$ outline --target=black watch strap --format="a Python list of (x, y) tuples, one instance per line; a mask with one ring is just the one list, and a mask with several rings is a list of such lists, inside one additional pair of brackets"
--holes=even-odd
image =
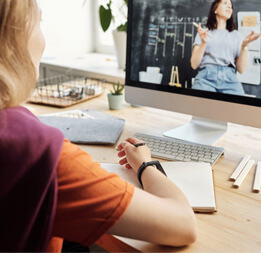
[(167, 176), (159, 161), (152, 161), (145, 163), (144, 161), (141, 166), (139, 168), (137, 174), (138, 179), (141, 185), (142, 187), (143, 185), (141, 179), (142, 174), (145, 169), (149, 166), (151, 166), (155, 165), (158, 170), (162, 172), (165, 176)]

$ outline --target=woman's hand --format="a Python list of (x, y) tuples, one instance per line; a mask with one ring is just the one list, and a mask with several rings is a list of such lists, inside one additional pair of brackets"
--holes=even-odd
[(195, 45), (193, 48), (191, 59), (191, 66), (193, 69), (197, 69), (200, 65), (204, 56), (205, 50), (207, 45), (208, 29), (203, 29), (201, 28), (201, 24), (199, 24), (197, 28), (198, 33), (201, 39), (201, 44), (199, 45)]
[(257, 34), (253, 33), (255, 32), (253, 30), (249, 35), (245, 37), (242, 43), (242, 48), (243, 48), (247, 46), (248, 46), (248, 44), (258, 39), (261, 35), (261, 33)]
[(117, 150), (119, 151), (118, 156), (121, 158), (119, 162), (121, 165), (125, 165), (126, 168), (131, 169), (132, 169), (137, 173), (138, 168), (140, 167), (143, 162), (148, 162), (152, 160), (150, 152), (150, 149), (145, 145), (137, 147), (136, 148), (133, 144), (141, 143), (142, 141), (136, 138), (128, 138), (128, 139), (124, 141), (118, 145)]
[(201, 39), (202, 43), (207, 43), (208, 29), (204, 29), (201, 27), (201, 23), (200, 22), (197, 28), (197, 31)]

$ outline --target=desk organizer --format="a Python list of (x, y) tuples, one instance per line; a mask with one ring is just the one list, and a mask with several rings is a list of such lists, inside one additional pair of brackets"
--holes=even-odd
[(54, 106), (59, 107), (67, 107), (90, 99), (99, 96), (104, 93), (105, 80), (89, 78), (85, 77), (63, 75), (39, 80), (36, 87), (29, 98), (29, 102), (38, 104), (42, 104)]

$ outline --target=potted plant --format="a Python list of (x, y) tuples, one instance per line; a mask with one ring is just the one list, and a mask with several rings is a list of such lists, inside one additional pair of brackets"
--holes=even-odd
[(109, 106), (110, 110), (117, 110), (121, 109), (123, 100), (123, 95), (124, 85), (119, 82), (117, 83), (113, 83), (113, 90), (111, 90), (111, 92), (107, 94), (108, 96)]
[[(113, 13), (112, 8), (113, 0), (108, 0), (108, 2), (106, 6), (101, 5), (99, 8), (99, 13), (100, 23), (103, 31), (106, 32), (112, 23), (116, 21), (116, 19), (118, 20), (122, 19), (120, 23), (112, 33), (118, 62), (119, 68), (124, 69), (125, 67), (126, 58), (126, 54), (127, 26), (127, 17), (125, 13), (124, 12), (123, 7), (127, 7), (128, 3), (128, 0), (120, 0), (123, 4), (119, 8), (119, 12), (116, 14)], [(118, 2), (119, 0), (116, 1), (114, 0), (114, 2)]]

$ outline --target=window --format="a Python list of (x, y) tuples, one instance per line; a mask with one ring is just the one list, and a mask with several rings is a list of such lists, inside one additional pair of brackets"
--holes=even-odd
[(43, 13), (42, 22), (42, 28), (47, 44), (44, 57), (56, 57), (65, 55), (79, 55), (94, 52), (109, 54), (115, 54), (114, 45), (112, 35), (112, 30), (125, 21), (127, 14), (127, 8), (123, 0), (112, 0), (112, 6), (113, 15), (117, 17), (115, 21), (111, 25), (107, 32), (104, 33), (100, 25), (99, 16), (99, 6), (102, 5), (106, 6), (110, 1), (108, 0), (37, 0)]
[(94, 25), (92, 13), (92, 3), (88, 0), (83, 6), (84, 0), (37, 0), (42, 11), (42, 20), (41, 25), (46, 41), (46, 48), (43, 57), (49, 58), (50, 57), (55, 57), (67, 55), (75, 56), (85, 54), (94, 51), (93, 26)]

